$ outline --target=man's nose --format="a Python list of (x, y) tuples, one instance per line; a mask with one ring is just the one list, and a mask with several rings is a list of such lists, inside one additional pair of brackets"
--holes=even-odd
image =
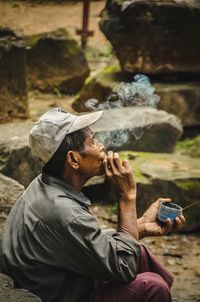
[(100, 150), (101, 152), (104, 151), (105, 151), (105, 146), (103, 145), (104, 144), (98, 141)]

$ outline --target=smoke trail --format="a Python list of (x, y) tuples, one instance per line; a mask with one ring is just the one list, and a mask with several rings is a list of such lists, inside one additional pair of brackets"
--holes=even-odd
[[(87, 100), (85, 104), (88, 109), (97, 111), (98, 110), (104, 110), (116, 108), (131, 107), (141, 107), (148, 108), (146, 107), (156, 108), (160, 98), (158, 95), (154, 94), (155, 88), (151, 84), (149, 78), (144, 75), (138, 74), (134, 77), (134, 81), (130, 83), (121, 82), (118, 86), (114, 87), (113, 92), (107, 99), (105, 102), (101, 103), (95, 99), (91, 99)], [(129, 129), (121, 130), (118, 129), (119, 123), (123, 123), (123, 121), (114, 121), (110, 119), (110, 123), (114, 124), (116, 131), (105, 134), (101, 134), (98, 138), (103, 142), (105, 146), (108, 145), (111, 147), (119, 147), (123, 144), (124, 145), (127, 141), (129, 137)], [(144, 116), (141, 111), (140, 120), (140, 125), (133, 133), (136, 140), (140, 139), (143, 135), (145, 130), (143, 125), (147, 124), (151, 127), (150, 115), (148, 118), (148, 122), (146, 115)]]

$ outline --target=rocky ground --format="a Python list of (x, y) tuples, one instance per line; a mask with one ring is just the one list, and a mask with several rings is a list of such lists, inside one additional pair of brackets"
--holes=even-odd
[[(187, 302), (200, 301), (200, 239), (199, 234), (183, 234), (179, 235), (175, 234), (167, 237), (146, 238), (141, 241), (152, 250), (169, 270), (174, 274), (175, 278), (173, 289), (174, 301), (179, 302)], [(65, 3), (57, 5), (53, 3), (37, 5), (26, 1), (1, 1), (0, 4), (1, 17), (0, 26), (5, 25), (14, 28), (22, 28), (26, 34), (32, 34), (42, 32), (47, 32), (62, 27), (67, 28), (78, 41), (81, 38), (75, 34), (76, 28), (81, 28), (82, 3)], [(94, 36), (89, 39), (88, 46), (86, 53), (90, 66), (92, 75), (95, 75), (97, 71), (104, 67), (111, 58), (111, 50), (110, 45), (98, 28), (99, 13), (104, 6), (105, 1), (91, 2), (91, 16), (89, 26), (95, 32)], [(53, 94), (42, 94), (36, 91), (30, 91), (29, 96), (30, 120), (33, 121), (46, 110), (52, 107), (59, 106), (72, 110), (71, 105), (73, 100), (73, 96), (63, 96), (56, 92)], [(116, 216), (110, 208), (99, 205), (93, 205), (92, 210), (97, 217), (102, 228), (107, 228), (112, 226), (116, 226)], [(2, 232), (4, 221), (3, 217), (0, 221), (0, 235)]]

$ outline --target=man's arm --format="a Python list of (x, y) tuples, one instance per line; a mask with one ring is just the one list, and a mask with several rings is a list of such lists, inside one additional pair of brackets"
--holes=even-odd
[(64, 257), (62, 260), (59, 256), (57, 261), (61, 261), (62, 267), (68, 270), (74, 270), (81, 275), (84, 275), (94, 279), (103, 280), (126, 282), (133, 280), (137, 274), (138, 270), (140, 255), (140, 244), (128, 233), (115, 231), (112, 235), (101, 230), (95, 218), (87, 209), (81, 208), (79, 212), (79, 216), (69, 222), (65, 227), (63, 233), (63, 243), (67, 246), (64, 249)]
[[(161, 202), (169, 202), (172, 200), (168, 198), (160, 198), (150, 205), (141, 218), (137, 219), (136, 208), (136, 184), (134, 176), (131, 168), (128, 161), (121, 162), (118, 153), (114, 153), (110, 150), (107, 157), (104, 162), (105, 169), (105, 173), (108, 180), (111, 184), (116, 192), (119, 198), (118, 203), (118, 225), (117, 230), (125, 233), (129, 233), (136, 240), (144, 238), (146, 236), (156, 236), (168, 234), (172, 231), (172, 223), (170, 219), (167, 219), (165, 225), (162, 225), (157, 222), (157, 213)], [(176, 228), (180, 230), (185, 222), (185, 219), (183, 215), (175, 218), (176, 224)]]
[(118, 203), (118, 224), (117, 231), (130, 234), (134, 239), (138, 240), (137, 214), (136, 213), (136, 184), (131, 167), (128, 161), (121, 162), (118, 153), (114, 153), (110, 150), (107, 157), (104, 161), (105, 173), (108, 180), (111, 184), (116, 192), (119, 198)]

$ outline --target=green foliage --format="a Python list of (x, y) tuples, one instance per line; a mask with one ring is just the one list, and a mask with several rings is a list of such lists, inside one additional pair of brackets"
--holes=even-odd
[(118, 213), (118, 205), (116, 201), (115, 203), (111, 204), (108, 205), (108, 209), (111, 214), (113, 214), (117, 215)]
[(70, 40), (69, 41), (69, 42), (67, 46), (67, 50), (66, 50), (68, 54), (68, 56), (76, 56), (79, 52), (80, 50), (78, 45), (76, 41)]
[(31, 48), (32, 47), (37, 43), (39, 39), (43, 37), (44, 34), (32, 34), (34, 35), (25, 36), (25, 40), (27, 49)]
[(113, 65), (109, 65), (104, 69), (104, 73), (113, 73), (121, 71), (120, 70), (120, 68), (118, 64), (111, 64)]
[(97, 61), (104, 59), (109, 59), (111, 58), (113, 54), (113, 50), (111, 46), (102, 48), (94, 48), (90, 46), (89, 45), (86, 49), (85, 53), (88, 61)]
[(187, 139), (183, 141), (178, 142), (176, 147), (176, 151), (182, 153), (180, 154), (188, 155), (195, 158), (196, 157), (200, 157), (200, 135), (192, 139)]
[(60, 98), (62, 97), (62, 94), (59, 89), (60, 88), (54, 87), (53, 92), (54, 95)]
[(199, 193), (200, 195), (200, 184), (199, 180), (179, 180), (181, 181), (177, 181), (176, 184), (176, 185), (183, 190), (192, 190), (194, 194), (195, 193)]

